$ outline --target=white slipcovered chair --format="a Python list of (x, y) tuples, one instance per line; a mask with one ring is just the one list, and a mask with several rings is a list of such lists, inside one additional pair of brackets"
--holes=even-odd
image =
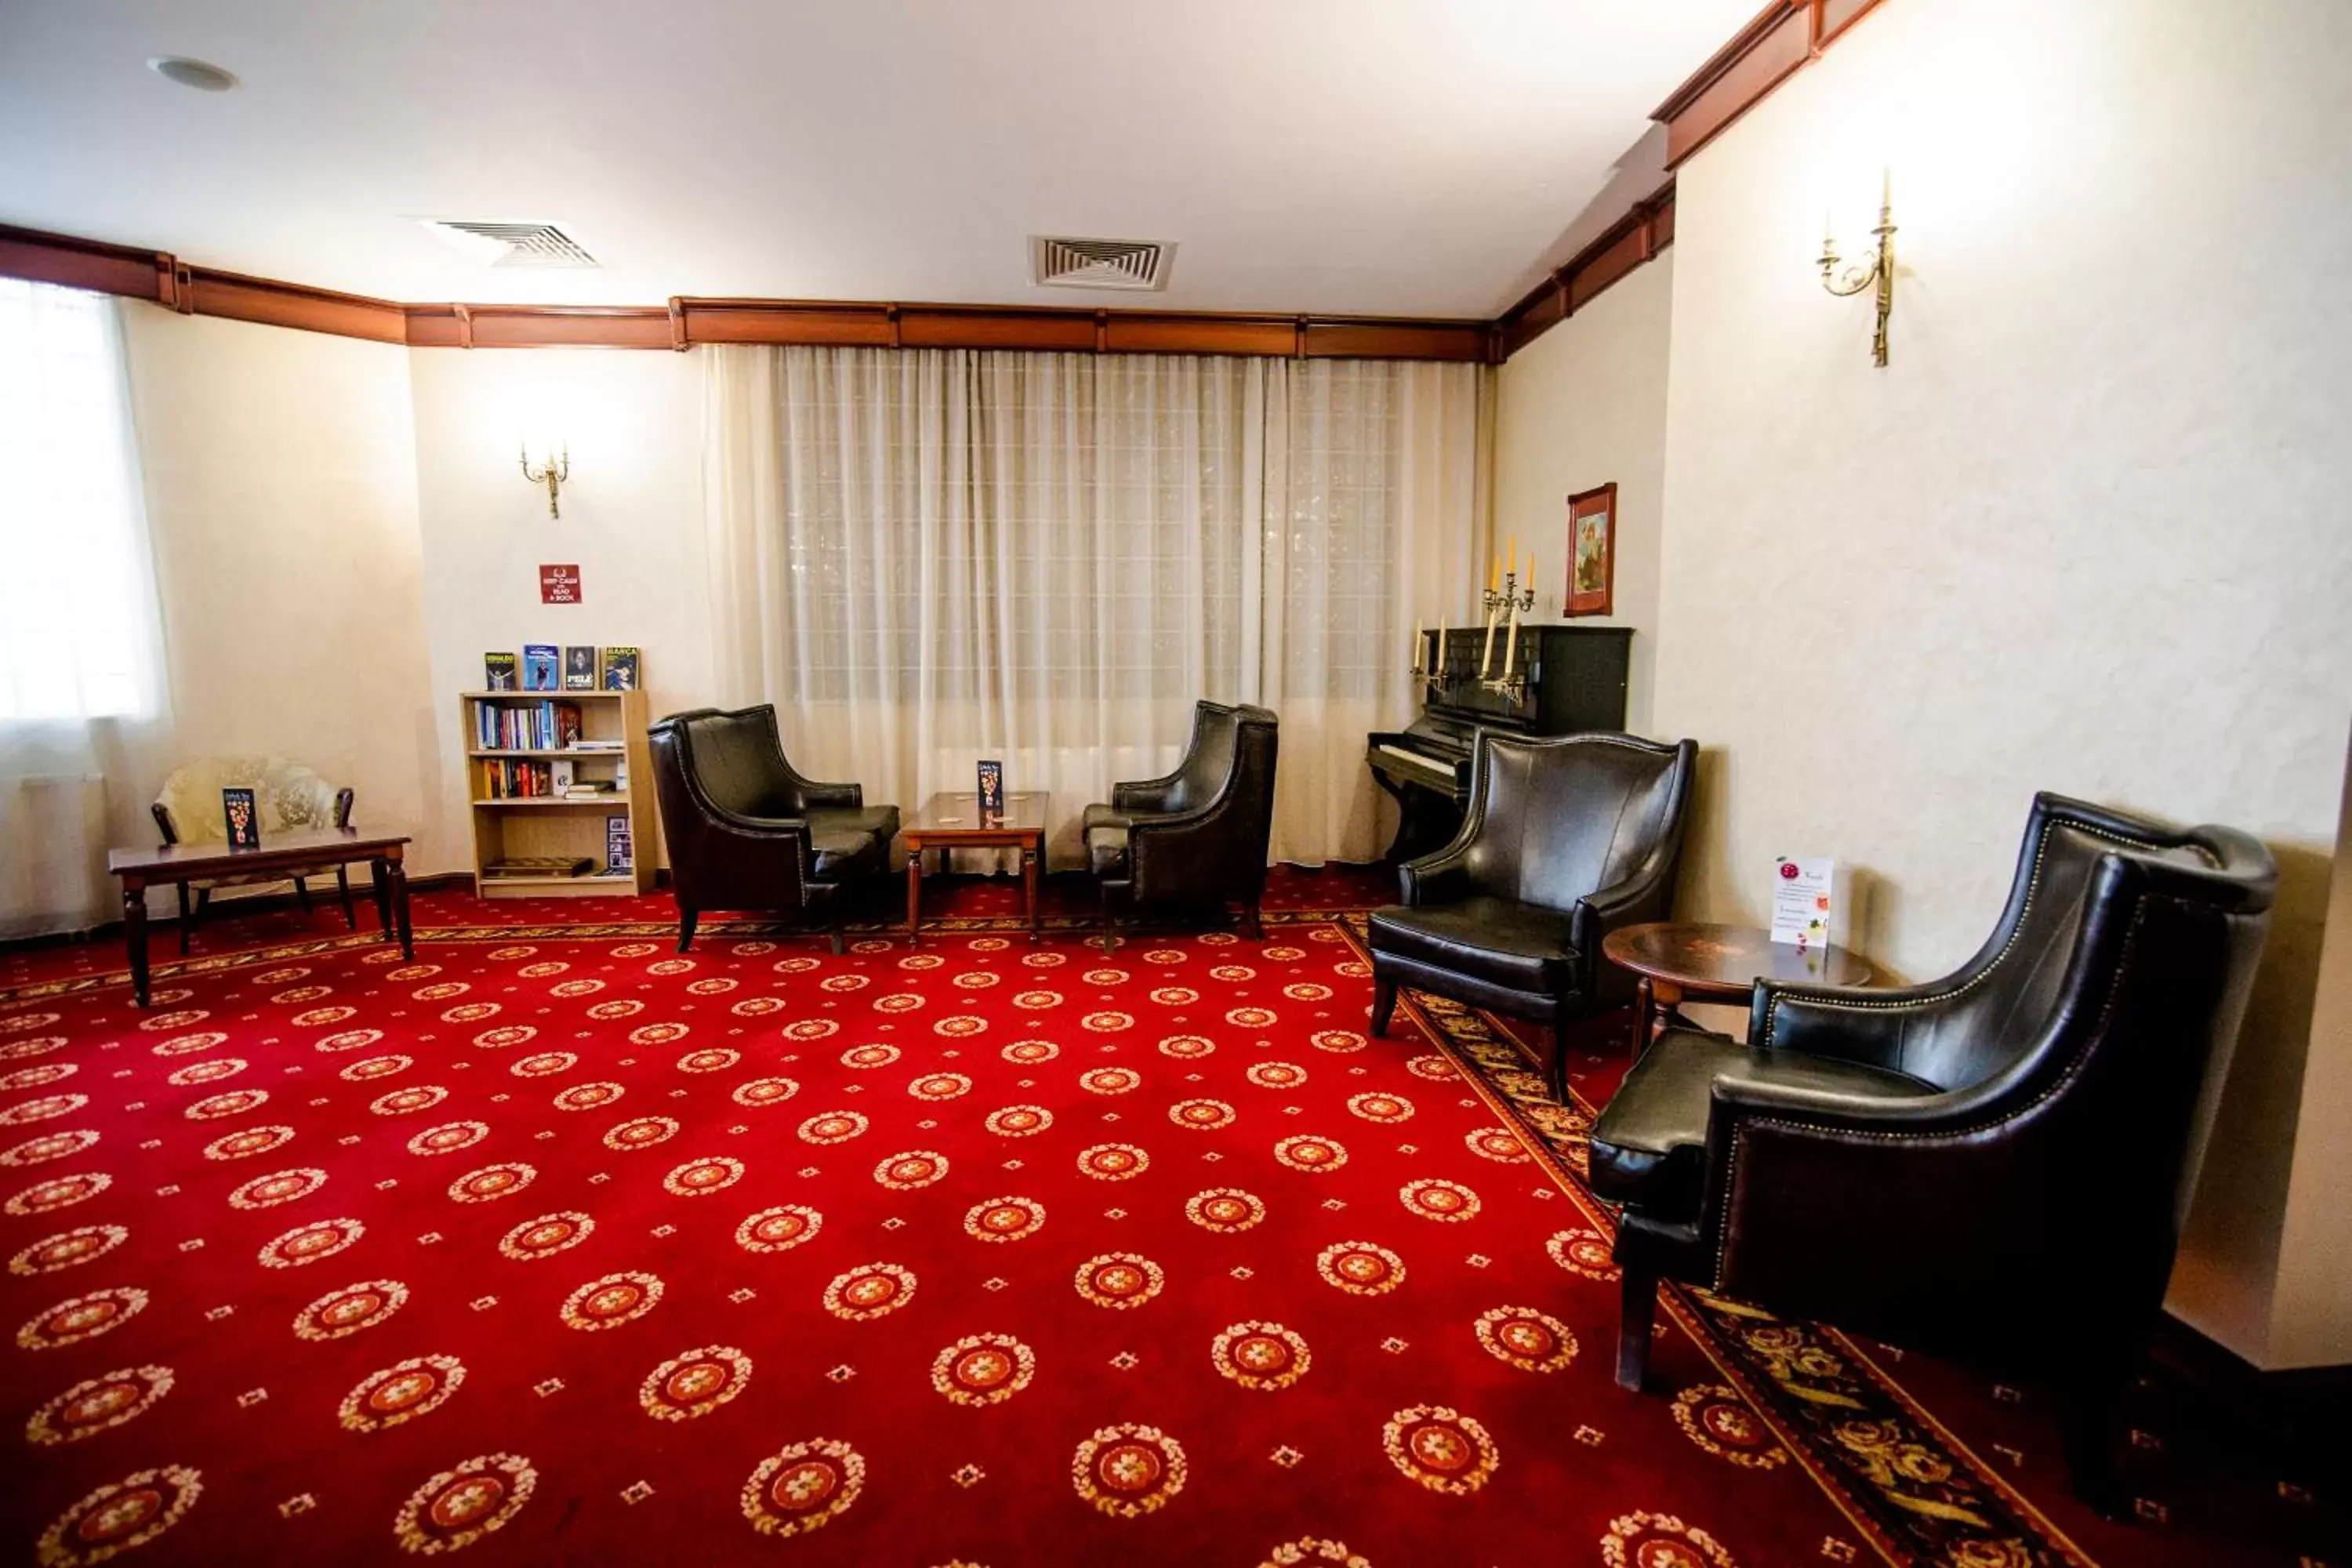
[[(231, 786), (254, 788), (264, 844), (272, 833), (349, 827), (355, 792), (332, 785), (303, 763), (274, 756), (211, 756), (182, 765), (167, 778), (151, 809), (165, 845), (225, 841), (227, 837), (222, 791)], [(223, 887), (268, 885), (290, 879), (277, 872), (209, 878), (178, 885), (180, 952), (187, 953), (192, 927), (207, 910), (212, 891)], [(332, 867), (347, 925), (357, 929), (346, 868), (340, 863)], [(290, 878), (302, 910), (310, 909), (305, 875)], [(196, 889), (192, 910), (190, 886)]]

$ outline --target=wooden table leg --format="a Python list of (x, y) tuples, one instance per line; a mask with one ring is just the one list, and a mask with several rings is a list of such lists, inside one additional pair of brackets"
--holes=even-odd
[(1654, 1005), (1652, 983), (1648, 976), (1644, 975), (1638, 978), (1632, 1034), (1632, 1060), (1638, 1061), (1648, 1047), (1654, 1018)]
[(1679, 1018), (1676, 1009), (1685, 999), (1685, 992), (1682, 985), (1670, 981), (1657, 980), (1651, 984), (1653, 1006), (1652, 1035), (1644, 1038), (1643, 1049), (1646, 1051), (1659, 1031), (1675, 1026)]
[(143, 1009), (150, 1005), (150, 978), (148, 943), (148, 920), (143, 882), (126, 875), (122, 895), (122, 903), (127, 954), (133, 984), (135, 1005)]
[(391, 905), (385, 858), (380, 855), (372, 858), (370, 865), (373, 902), (379, 921), (383, 942), (389, 943), (397, 941), (395, 922)]
[(1024, 884), (1030, 942), (1034, 942), (1040, 939), (1040, 847), (1024, 844), (1021, 852)]
[(400, 949), (404, 960), (413, 961), (415, 955), (408, 889), (400, 847), (394, 846), (384, 859), (387, 889), (396, 921)]
[(907, 859), (907, 932), (910, 947), (919, 946), (919, 912), (921, 866), (921, 850), (918, 847), (909, 847)]

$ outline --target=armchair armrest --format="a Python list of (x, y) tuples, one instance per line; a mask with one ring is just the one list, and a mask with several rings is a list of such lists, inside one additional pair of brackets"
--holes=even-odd
[(1179, 776), (1175, 772), (1156, 779), (1113, 783), (1110, 805), (1117, 810), (1127, 813), (1149, 815), (1165, 813), (1165, 796)]
[(1433, 853), (1401, 864), (1398, 871), (1403, 904), (1412, 907), (1445, 902), (1470, 896), (1475, 889), (1467, 858), (1472, 837), (1466, 833), (1449, 846)]
[(1609, 933), (1622, 927), (1667, 919), (1671, 913), (1675, 889), (1675, 858), (1663, 853), (1622, 880), (1580, 899), (1570, 914), (1570, 941), (1584, 966), (1583, 987), (1601, 1005), (1632, 1001), (1638, 983), (1631, 973), (1601, 962), (1602, 942)]
[[(1699, 1219), (1700, 1245), (1716, 1264), (1708, 1287), (1745, 1299), (1772, 1300), (1778, 1312), (1829, 1316), (1863, 1327), (1902, 1321), (1906, 1301), (1919, 1293), (1965, 1296), (1983, 1261), (1976, 1253), (1953, 1248), (1948, 1233), (1921, 1219), (1951, 1194), (1966, 1192), (1997, 1208), (2031, 1212), (2032, 1165), (1990, 1160), (1969, 1132), (1984, 1124), (1991, 1109), (1984, 1096), (1968, 1090), (1906, 1097), (1779, 1083), (1717, 1080), (1711, 1092)], [(1967, 1279), (1948, 1278), (1956, 1261), (1966, 1262)]]
[(745, 837), (766, 840), (783, 840), (797, 835), (806, 837), (809, 824), (802, 817), (763, 817), (731, 812), (705, 801), (702, 809), (711, 826), (719, 831)]
[(1948, 983), (1899, 988), (1824, 987), (1759, 979), (1752, 995), (1748, 1040), (1759, 1047), (1838, 1058), (1891, 1070), (1902, 1070), (1906, 1039), (1915, 1032), (1937, 1021), (1956, 994)]
[(813, 808), (863, 808), (862, 784), (853, 783), (822, 783), (795, 779), (797, 792), (802, 811)]

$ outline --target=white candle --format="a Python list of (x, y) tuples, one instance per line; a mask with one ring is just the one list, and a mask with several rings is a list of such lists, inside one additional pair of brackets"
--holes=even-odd
[(1447, 664), (1446, 652), (1446, 623), (1442, 614), (1437, 626), (1433, 666), (1434, 670), (1442, 679), (1445, 672)]
[(1412, 668), (1422, 668), (1425, 647), (1423, 624), (1417, 617), (1414, 625), (1411, 654)]
[(1512, 675), (1515, 667), (1516, 643), (1519, 622), (1519, 612), (1517, 601), (1515, 595), (1511, 605), (1508, 629), (1506, 641), (1506, 658), (1502, 676), (1507, 679)]
[(1485, 636), (1479, 669), (1479, 679), (1487, 679), (1491, 671), (1491, 658), (1498, 605), (1488, 608), (1485, 629)]

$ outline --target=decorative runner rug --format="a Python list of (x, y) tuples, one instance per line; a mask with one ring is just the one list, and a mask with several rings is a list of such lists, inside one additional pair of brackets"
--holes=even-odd
[[(724, 926), (681, 958), (656, 924), (420, 928), (416, 963), (362, 935), (164, 970), (143, 1014), (119, 982), (87, 976), (0, 994), (1, 1410), (22, 1425), (0, 1493), (0, 1543), (39, 1563), (391, 1563), (464, 1550), (481, 1562), (895, 1564), (1601, 1564), (1650, 1568), (1912, 1561), (1984, 1568), (2087, 1563), (2080, 1510), (2039, 1510), (1904, 1390), (1871, 1347), (1691, 1293), (1672, 1299), (1647, 1396), (1613, 1386), (1609, 1216), (1579, 1179), (1589, 1107), (1549, 1106), (1492, 1019), (1414, 998), (1389, 1040), (1366, 1039), (1369, 969), (1345, 917), (1270, 913), (1265, 943), (1224, 934), (1131, 937), (1112, 958), (1063, 932), (1038, 945), (975, 921), (925, 941), (861, 940), (849, 953)], [(2130, 1562), (2214, 1562), (2185, 1542), (2090, 1523)]]

